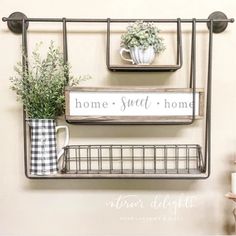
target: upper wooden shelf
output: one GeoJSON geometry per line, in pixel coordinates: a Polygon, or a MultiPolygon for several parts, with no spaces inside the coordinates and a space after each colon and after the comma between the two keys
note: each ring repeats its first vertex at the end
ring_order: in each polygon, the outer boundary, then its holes
{"type": "Polygon", "coordinates": [[[182,19],[178,19],[175,21],[176,25],[176,64],[170,65],[154,65],[156,64],[144,66],[145,65],[134,65],[130,64],[130,65],[126,64],[116,65],[112,65],[110,58],[111,56],[111,48],[110,44],[111,32],[110,25],[112,20],[108,19],[107,24],[107,40],[106,57],[106,61],[107,67],[110,71],[115,72],[120,72],[118,71],[125,72],[173,72],[181,68],[183,63],[182,41],[181,20],[182,19]]]}
{"type": "Polygon", "coordinates": [[[181,68],[181,65],[111,65],[107,67],[109,70],[114,72],[118,71],[125,72],[145,72],[173,72],[181,68]]]}

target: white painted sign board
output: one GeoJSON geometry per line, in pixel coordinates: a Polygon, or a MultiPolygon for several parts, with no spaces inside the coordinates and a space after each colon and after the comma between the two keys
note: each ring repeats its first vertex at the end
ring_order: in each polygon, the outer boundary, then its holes
{"type": "Polygon", "coordinates": [[[192,119],[193,113],[193,107],[195,107],[195,116],[198,118],[202,116],[203,96],[203,92],[197,91],[195,94],[195,99],[193,99],[193,93],[188,89],[169,89],[145,88],[80,88],[68,87],[66,90],[66,119],[73,122],[80,122],[113,123],[111,122],[120,123],[126,122],[131,123],[145,123],[150,122],[150,123],[168,120],[168,121],[181,120],[187,120],[192,119]]]}

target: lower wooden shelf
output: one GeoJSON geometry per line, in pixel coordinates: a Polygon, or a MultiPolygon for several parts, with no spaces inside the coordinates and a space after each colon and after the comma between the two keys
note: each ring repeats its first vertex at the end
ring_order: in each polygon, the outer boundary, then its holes
{"type": "Polygon", "coordinates": [[[147,175],[141,174],[124,174],[120,175],[112,174],[61,174],[59,173],[55,175],[45,176],[38,176],[29,174],[28,173],[27,178],[32,179],[204,179],[208,177],[207,174],[196,172],[197,173],[187,174],[151,174],[147,175]]]}

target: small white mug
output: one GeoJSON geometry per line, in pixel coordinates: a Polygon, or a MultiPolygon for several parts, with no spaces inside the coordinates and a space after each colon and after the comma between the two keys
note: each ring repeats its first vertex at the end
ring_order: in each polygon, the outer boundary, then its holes
{"type": "Polygon", "coordinates": [[[131,48],[132,49],[121,48],[120,53],[121,58],[126,61],[133,63],[131,64],[144,65],[149,65],[154,61],[156,54],[154,48],[151,46],[146,49],[142,49],[137,47],[131,48]],[[129,53],[131,58],[131,59],[124,57],[123,52],[129,53]]]}

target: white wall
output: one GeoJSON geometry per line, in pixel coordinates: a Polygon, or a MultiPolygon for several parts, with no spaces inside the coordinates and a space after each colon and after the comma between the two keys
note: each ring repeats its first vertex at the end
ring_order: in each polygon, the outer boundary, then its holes
{"type": "MultiPolygon", "coordinates": [[[[1,127],[0,138],[2,150],[0,160],[1,173],[0,180],[0,236],[63,235],[115,235],[200,234],[229,234],[233,231],[232,203],[224,198],[224,194],[230,190],[230,172],[232,171],[236,139],[235,128],[236,112],[235,81],[236,24],[230,24],[225,33],[214,35],[213,61],[212,134],[212,173],[209,179],[205,180],[31,180],[25,179],[23,165],[23,138],[21,105],[15,100],[15,95],[9,88],[9,78],[13,73],[13,66],[20,58],[21,37],[15,35],[8,31],[5,23],[0,22],[0,49],[1,65],[0,76],[1,82],[0,91],[1,97],[0,102],[1,114],[0,119],[1,127]],[[128,197],[130,202],[139,201],[138,207],[131,208],[114,206],[115,200],[123,197],[128,197]],[[153,204],[155,198],[158,205],[153,204]]],[[[77,0],[61,1],[47,0],[35,1],[11,1],[1,0],[0,16],[6,16],[15,11],[22,11],[29,17],[38,17],[117,18],[207,18],[209,14],[216,10],[222,11],[230,17],[234,17],[236,13],[236,2],[232,0],[201,0],[157,1],[153,0],[143,1],[137,0],[121,1],[115,0],[85,1],[77,0]]],[[[84,85],[137,85],[184,86],[189,70],[187,66],[189,57],[189,35],[185,29],[184,65],[182,70],[172,74],[145,74],[109,73],[105,66],[105,26],[70,26],[72,31],[83,31],[83,33],[71,33],[68,38],[69,44],[69,56],[74,74],[90,74],[95,78],[88,82],[84,85]]],[[[197,122],[189,127],[125,126],[71,126],[71,143],[163,143],[202,142],[202,122],[197,122]]],[[[35,43],[42,40],[48,42],[52,39],[61,44],[60,24],[50,25],[30,25],[29,46],[31,51],[35,43]]],[[[197,72],[200,87],[203,83],[206,69],[206,28],[202,25],[199,31],[197,72]]]]}

